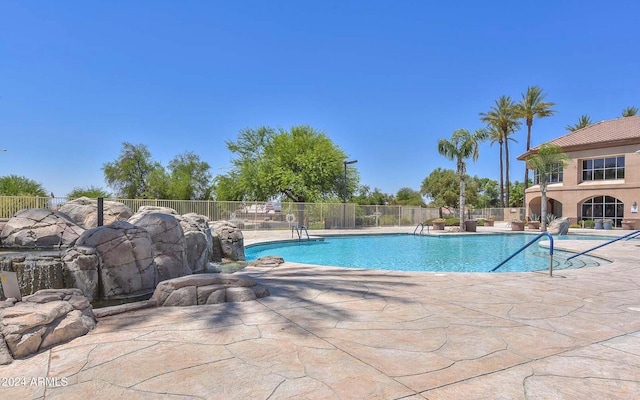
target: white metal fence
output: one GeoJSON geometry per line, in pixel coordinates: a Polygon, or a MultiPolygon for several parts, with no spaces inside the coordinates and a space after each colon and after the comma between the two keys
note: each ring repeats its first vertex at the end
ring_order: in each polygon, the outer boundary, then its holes
{"type": "MultiPolygon", "coordinates": [[[[180,214],[194,213],[204,215],[211,220],[226,220],[238,225],[242,229],[289,229],[293,225],[304,225],[309,229],[335,229],[392,226],[413,226],[439,216],[440,212],[437,208],[427,208],[404,206],[383,206],[377,205],[365,206],[352,203],[295,203],[285,202],[281,203],[249,202],[165,200],[161,199],[115,199],[104,199],[123,203],[135,212],[142,206],[168,207],[180,214]]],[[[9,196],[0,196],[0,218],[5,219],[11,218],[19,210],[31,208],[57,209],[69,200],[65,198],[9,196]]],[[[524,209],[506,209],[496,208],[471,211],[466,217],[472,219],[494,217],[498,220],[524,219],[524,209]]]]}

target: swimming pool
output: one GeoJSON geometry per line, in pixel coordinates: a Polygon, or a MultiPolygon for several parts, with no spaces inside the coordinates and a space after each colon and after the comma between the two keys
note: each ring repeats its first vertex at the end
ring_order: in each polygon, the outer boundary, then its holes
{"type": "MultiPolygon", "coordinates": [[[[536,236],[525,234],[504,234],[421,236],[401,234],[367,235],[332,237],[327,237],[321,240],[270,243],[247,247],[245,252],[248,262],[267,255],[281,255],[286,261],[320,265],[383,270],[453,272],[488,272],[536,236]]],[[[533,244],[500,268],[497,272],[517,272],[549,269],[549,249],[533,244]]],[[[581,256],[565,264],[565,259],[573,254],[554,250],[554,269],[578,268],[599,265],[608,261],[588,256],[581,256]]],[[[562,239],[586,239],[570,235],[562,239]]],[[[545,236],[539,240],[549,240],[545,236]]]]}

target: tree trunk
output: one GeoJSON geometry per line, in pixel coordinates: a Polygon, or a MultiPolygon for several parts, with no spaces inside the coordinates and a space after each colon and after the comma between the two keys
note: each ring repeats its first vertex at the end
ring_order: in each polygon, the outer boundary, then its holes
{"type": "Polygon", "coordinates": [[[500,174],[500,203],[502,208],[505,208],[504,195],[504,180],[503,175],[504,177],[503,156],[503,143],[499,142],[500,147],[499,152],[500,174]]]}
{"type": "Polygon", "coordinates": [[[460,197],[459,201],[460,213],[460,220],[459,224],[461,232],[462,231],[464,231],[465,206],[465,182],[463,177],[461,175],[460,180],[461,178],[460,185],[460,197]]]}
{"type": "MultiPolygon", "coordinates": [[[[526,149],[527,153],[530,149],[530,147],[531,131],[532,121],[527,120],[527,136],[526,149]]],[[[525,162],[524,183],[524,190],[525,192],[528,187],[528,169],[526,164],[525,162]]]]}
{"type": "Polygon", "coordinates": [[[543,184],[543,182],[540,183],[541,193],[541,232],[546,232],[547,230],[546,216],[547,212],[547,197],[546,176],[543,184]]]}
{"type": "Polygon", "coordinates": [[[508,141],[508,137],[505,137],[505,190],[506,194],[505,197],[506,207],[510,207],[510,187],[509,170],[510,166],[509,165],[509,154],[508,141]]]}

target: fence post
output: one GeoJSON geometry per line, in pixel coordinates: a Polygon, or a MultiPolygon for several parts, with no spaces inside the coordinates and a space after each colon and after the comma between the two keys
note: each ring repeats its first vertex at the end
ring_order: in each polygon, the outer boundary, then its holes
{"type": "Polygon", "coordinates": [[[97,225],[98,227],[103,226],[103,206],[104,198],[98,196],[97,201],[97,225]]]}

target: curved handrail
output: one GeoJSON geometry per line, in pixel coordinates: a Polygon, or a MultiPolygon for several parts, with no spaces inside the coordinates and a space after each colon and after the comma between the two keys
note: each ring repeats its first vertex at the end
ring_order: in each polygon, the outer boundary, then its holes
{"type": "Polygon", "coordinates": [[[535,238],[522,247],[516,252],[506,259],[501,263],[497,266],[491,270],[491,273],[495,271],[513,258],[518,254],[523,251],[532,244],[534,243],[543,236],[547,236],[550,241],[550,256],[549,273],[552,277],[553,263],[553,258],[554,240],[552,235],[547,232],[543,232],[538,234],[535,238]]]}
{"type": "Polygon", "coordinates": [[[414,230],[413,235],[416,235],[416,233],[418,229],[418,227],[422,227],[419,233],[419,235],[422,235],[422,233],[424,229],[424,225],[423,223],[419,223],[414,230]]]}
{"type": "Polygon", "coordinates": [[[620,240],[624,239],[628,240],[631,239],[636,236],[640,235],[640,230],[637,230],[637,231],[627,234],[609,241],[603,244],[598,245],[594,247],[577,254],[574,255],[568,258],[565,262],[565,263],[570,260],[579,256],[600,248],[620,240]]]}
{"type": "Polygon", "coordinates": [[[306,234],[307,238],[307,240],[310,240],[310,237],[307,229],[305,225],[300,225],[299,227],[295,225],[293,225],[292,228],[292,238],[294,229],[298,236],[298,238],[299,242],[302,238],[302,234],[303,232],[306,234]]]}

